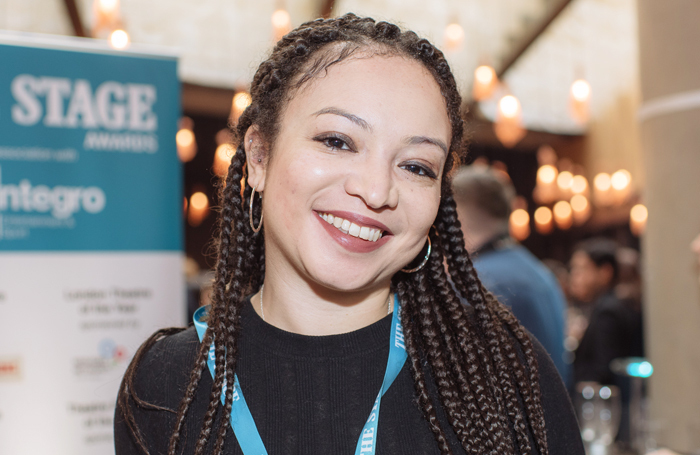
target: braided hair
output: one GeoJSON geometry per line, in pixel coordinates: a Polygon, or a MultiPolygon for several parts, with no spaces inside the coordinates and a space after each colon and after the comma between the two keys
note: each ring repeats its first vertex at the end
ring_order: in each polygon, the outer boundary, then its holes
{"type": "MultiPolygon", "coordinates": [[[[467,252],[447,171],[441,183],[441,201],[430,237],[432,249],[427,265],[414,274],[398,272],[392,279],[392,286],[403,306],[402,317],[406,346],[418,403],[442,454],[452,454],[447,437],[438,419],[436,408],[441,407],[466,454],[513,454],[548,453],[535,351],[529,337],[512,314],[483,287],[467,252]],[[428,378],[432,378],[437,386],[437,398],[429,394],[428,378]],[[457,295],[467,300],[473,309],[473,316],[457,295]],[[530,432],[537,447],[531,447],[530,432]]],[[[251,87],[252,103],[241,116],[236,127],[237,149],[220,192],[221,212],[218,221],[217,255],[212,300],[207,331],[194,364],[184,396],[176,413],[176,423],[170,439],[168,455],[176,455],[188,413],[206,365],[208,349],[212,342],[215,346],[216,368],[208,406],[195,448],[195,455],[202,455],[210,442],[214,441],[214,455],[222,454],[228,426],[225,417],[215,429],[216,414],[230,415],[233,399],[233,387],[226,387],[223,409],[220,404],[223,383],[233,384],[238,353],[241,311],[246,296],[256,291],[262,283],[265,271],[264,236],[255,234],[248,222],[246,208],[254,195],[250,186],[241,187],[246,161],[243,139],[249,127],[256,124],[265,140],[272,144],[278,134],[280,117],[285,104],[305,82],[356,52],[368,51],[384,55],[395,55],[417,60],[432,74],[444,98],[453,133],[445,171],[456,165],[465,151],[460,95],[444,54],[428,41],[392,24],[347,14],[335,19],[319,19],[305,23],[282,38],[256,72],[251,87]]],[[[158,332],[145,342],[127,371],[119,396],[127,424],[141,448],[148,453],[128,403],[153,408],[135,395],[133,385],[138,362],[158,339],[168,334],[158,332]]],[[[256,204],[254,218],[260,219],[260,204],[256,204]]]]}

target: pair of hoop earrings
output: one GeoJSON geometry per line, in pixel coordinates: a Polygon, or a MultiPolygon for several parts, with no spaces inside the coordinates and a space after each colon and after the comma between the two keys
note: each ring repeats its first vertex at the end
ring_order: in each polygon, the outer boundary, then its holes
{"type": "MultiPolygon", "coordinates": [[[[258,233],[261,229],[263,221],[263,215],[261,211],[261,217],[257,227],[255,225],[253,221],[253,207],[257,186],[257,184],[253,189],[250,200],[249,209],[249,220],[250,226],[254,233],[258,233]]],[[[421,262],[417,267],[409,269],[405,268],[400,270],[404,273],[414,273],[422,269],[427,263],[429,259],[431,252],[431,242],[429,234],[427,239],[428,247],[426,253],[421,262]]],[[[259,198],[262,199],[262,194],[259,198]]]]}

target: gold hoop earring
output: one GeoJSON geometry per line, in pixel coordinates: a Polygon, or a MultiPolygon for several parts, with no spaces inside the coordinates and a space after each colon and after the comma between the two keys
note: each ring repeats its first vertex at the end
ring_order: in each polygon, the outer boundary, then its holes
{"type": "Polygon", "coordinates": [[[431,241],[429,235],[427,239],[428,241],[428,248],[426,253],[423,259],[420,264],[416,267],[411,269],[401,269],[402,272],[407,273],[413,273],[418,271],[422,269],[427,263],[429,259],[429,257],[431,253],[431,241]]]}
{"type": "MultiPolygon", "coordinates": [[[[250,200],[249,209],[249,218],[250,226],[254,233],[258,233],[262,227],[263,219],[263,214],[261,211],[261,217],[257,229],[254,225],[253,218],[253,205],[256,192],[257,184],[253,189],[250,200]]],[[[262,201],[262,194],[260,198],[262,201]]]]}

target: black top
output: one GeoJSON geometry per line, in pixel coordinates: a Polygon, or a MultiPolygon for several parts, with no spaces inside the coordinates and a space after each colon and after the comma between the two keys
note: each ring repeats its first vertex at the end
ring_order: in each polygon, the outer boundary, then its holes
{"type": "Polygon", "coordinates": [[[574,368],[575,381],[593,381],[605,384],[620,385],[609,367],[611,360],[618,358],[643,356],[642,325],[642,317],[641,312],[634,310],[631,304],[616,297],[612,291],[600,296],[594,304],[594,308],[590,318],[588,326],[575,353],[574,368]]]}
{"type": "MultiPolygon", "coordinates": [[[[383,379],[389,352],[391,316],[352,333],[313,337],[286,332],[262,321],[249,302],[243,307],[239,357],[236,369],[244,396],[269,454],[353,454],[362,428],[370,412],[383,379]]],[[[199,347],[199,342],[194,327],[156,342],[138,367],[134,389],[139,397],[153,404],[177,410],[199,347]]],[[[378,428],[377,454],[440,454],[439,449],[416,401],[412,376],[408,360],[393,384],[382,399],[378,428]]],[[[584,455],[575,417],[567,394],[554,365],[539,343],[534,340],[539,361],[543,404],[551,455],[584,455]]],[[[134,407],[135,417],[152,455],[165,454],[175,421],[175,413],[134,407]]],[[[209,400],[212,381],[209,371],[205,370],[187,418],[179,453],[192,454],[209,400]]],[[[115,443],[117,455],[141,453],[134,442],[118,406],[115,418],[115,443]]],[[[438,416],[456,455],[464,453],[440,408],[438,416]]],[[[242,454],[229,426],[225,448],[227,454],[242,454]]],[[[434,397],[437,393],[434,384],[430,381],[434,397]]]]}

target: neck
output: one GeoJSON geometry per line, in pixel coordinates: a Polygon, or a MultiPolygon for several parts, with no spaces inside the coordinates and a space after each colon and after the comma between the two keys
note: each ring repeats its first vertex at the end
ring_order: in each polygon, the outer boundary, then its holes
{"type": "Polygon", "coordinates": [[[389,283],[374,289],[352,292],[337,291],[311,285],[294,286],[276,278],[274,274],[266,273],[263,292],[259,291],[250,298],[255,311],[268,323],[282,330],[303,335],[318,336],[338,334],[351,332],[367,326],[385,317],[393,308],[393,298],[389,299],[389,283]]]}

